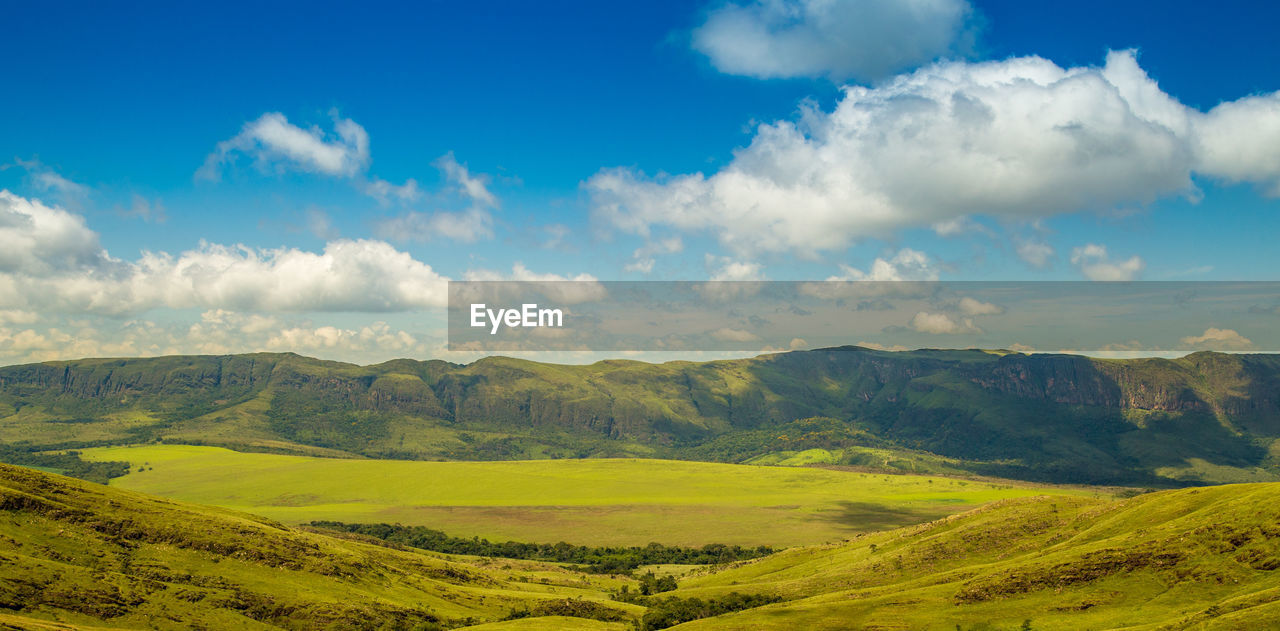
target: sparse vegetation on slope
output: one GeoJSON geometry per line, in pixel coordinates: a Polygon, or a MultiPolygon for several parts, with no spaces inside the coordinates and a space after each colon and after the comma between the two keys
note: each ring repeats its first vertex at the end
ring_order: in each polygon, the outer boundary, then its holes
{"type": "Polygon", "coordinates": [[[734,592],[783,596],[785,603],[685,625],[690,629],[845,629],[849,628],[970,629],[1017,629],[1028,619],[1033,629],[1262,629],[1280,625],[1280,484],[1270,483],[1158,492],[1114,503],[1077,497],[1046,497],[1008,500],[925,525],[864,536],[844,544],[790,550],[731,569],[682,580],[674,596],[710,598],[734,592]]]}
{"type": "Polygon", "coordinates": [[[456,627],[472,621],[499,620],[512,609],[532,609],[569,598],[584,598],[596,614],[607,609],[613,619],[622,619],[639,608],[621,603],[605,604],[607,591],[618,588],[619,579],[589,577],[544,564],[470,562],[302,532],[252,515],[164,500],[7,465],[0,465],[0,609],[24,618],[113,628],[212,629],[434,629],[456,627]]]}

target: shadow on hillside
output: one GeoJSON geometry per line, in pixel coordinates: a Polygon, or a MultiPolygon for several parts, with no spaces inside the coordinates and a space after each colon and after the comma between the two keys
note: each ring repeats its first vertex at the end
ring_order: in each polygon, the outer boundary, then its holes
{"type": "Polygon", "coordinates": [[[903,507],[896,507],[868,502],[843,501],[838,503],[839,508],[818,514],[820,519],[838,524],[852,532],[864,532],[886,530],[925,522],[942,516],[937,510],[926,510],[903,507]]]}

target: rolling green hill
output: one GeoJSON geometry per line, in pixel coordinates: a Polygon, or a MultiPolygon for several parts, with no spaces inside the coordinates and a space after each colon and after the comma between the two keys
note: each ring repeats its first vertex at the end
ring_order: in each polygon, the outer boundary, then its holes
{"type": "Polygon", "coordinates": [[[729,569],[683,580],[672,597],[710,599],[732,592],[770,594],[784,598],[782,603],[689,624],[680,629],[967,629],[1263,629],[1280,627],[1280,483],[1223,486],[1152,493],[1117,503],[1059,496],[1009,500],[928,524],[865,536],[845,544],[791,550],[729,569]]]}
{"type": "Polygon", "coordinates": [[[0,465],[0,624],[19,629],[175,628],[243,629],[425,629],[471,627],[479,629],[626,629],[634,622],[643,629],[938,629],[1260,629],[1280,626],[1280,483],[1229,485],[1152,493],[1117,502],[1078,496],[1044,496],[1009,499],[921,525],[864,535],[837,544],[795,548],[755,560],[705,568],[676,568],[677,590],[637,596],[637,580],[580,574],[549,563],[440,555],[297,530],[248,514],[161,499],[18,467],[0,465]]]}
{"type": "MultiPolygon", "coordinates": [[[[156,441],[227,446],[234,449],[347,457],[472,460],[640,456],[717,461],[817,462],[928,472],[965,472],[1042,481],[1150,485],[1277,480],[1280,464],[1280,356],[1196,353],[1180,359],[1104,360],[1076,356],[960,351],[884,352],[848,347],[704,363],[607,361],[580,367],[492,357],[467,365],[400,360],[364,367],[282,354],[82,360],[0,368],[0,445],[26,453],[156,441]]],[[[25,462],[58,470],[57,463],[25,462]]]]}
{"type": "MultiPolygon", "coordinates": [[[[37,629],[40,620],[95,627],[139,629],[440,629],[505,618],[512,610],[547,608],[552,611],[567,599],[582,599],[598,605],[597,617],[625,617],[640,610],[634,605],[609,602],[606,593],[628,580],[575,573],[544,563],[471,559],[395,549],[300,531],[248,514],[166,500],[12,466],[0,465],[0,615],[0,624],[37,629]]],[[[579,618],[582,628],[622,628],[579,618]]]]}

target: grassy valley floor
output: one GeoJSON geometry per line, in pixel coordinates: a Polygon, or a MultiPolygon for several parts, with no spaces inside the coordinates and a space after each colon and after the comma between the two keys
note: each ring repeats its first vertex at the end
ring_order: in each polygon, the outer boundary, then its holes
{"type": "Polygon", "coordinates": [[[774,467],[640,459],[607,459],[477,462],[438,462],[339,459],[238,452],[212,447],[155,445],[86,449],[84,459],[130,462],[131,474],[111,480],[112,486],[188,501],[242,510],[296,525],[316,520],[423,525],[457,536],[550,543],[564,541],[581,545],[643,545],[654,541],[669,545],[698,546],[713,543],[783,547],[830,542],[863,533],[925,522],[997,500],[1045,494],[1096,496],[1096,490],[922,476],[879,474],[790,467],[774,467]]]}

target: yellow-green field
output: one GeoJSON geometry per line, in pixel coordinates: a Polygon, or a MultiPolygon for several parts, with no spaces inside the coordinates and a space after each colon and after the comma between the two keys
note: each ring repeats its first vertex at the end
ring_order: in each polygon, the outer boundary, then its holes
{"type": "Polygon", "coordinates": [[[670,545],[723,544],[793,546],[840,540],[861,533],[920,523],[1000,499],[1046,494],[1093,495],[1093,491],[962,480],[940,477],[873,474],[815,469],[636,459],[606,459],[482,462],[440,462],[338,459],[238,452],[212,447],[156,445],[89,449],[84,452],[85,459],[131,462],[133,472],[110,483],[114,486],[187,501],[236,509],[294,524],[322,520],[431,526],[457,536],[538,542],[566,541],[582,545],[642,545],[654,541],[670,545]]]}

